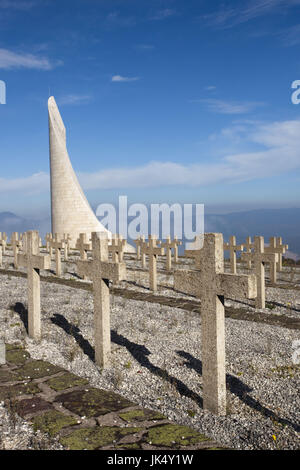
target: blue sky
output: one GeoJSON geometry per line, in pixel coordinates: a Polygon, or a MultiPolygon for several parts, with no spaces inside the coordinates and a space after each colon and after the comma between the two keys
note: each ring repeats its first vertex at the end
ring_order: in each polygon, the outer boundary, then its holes
{"type": "Polygon", "coordinates": [[[20,215],[39,217],[48,215],[50,205],[47,104],[49,93],[55,97],[67,129],[67,144],[73,166],[93,208],[102,202],[116,202],[118,195],[128,195],[129,202],[177,202],[204,203],[208,213],[260,208],[300,207],[300,106],[292,103],[292,81],[300,79],[300,0],[205,1],[197,0],[59,0],[0,0],[0,79],[6,83],[6,104],[0,104],[0,211],[8,210],[20,215]]]}

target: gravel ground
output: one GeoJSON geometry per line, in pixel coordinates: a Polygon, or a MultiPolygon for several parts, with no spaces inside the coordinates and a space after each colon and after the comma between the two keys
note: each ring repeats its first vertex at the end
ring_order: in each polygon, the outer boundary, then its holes
{"type": "MultiPolygon", "coordinates": [[[[78,289],[47,283],[41,283],[42,315],[42,339],[38,344],[28,338],[23,324],[21,304],[27,305],[26,280],[2,275],[0,279],[0,332],[7,342],[19,341],[24,344],[33,358],[47,360],[89,380],[93,386],[117,392],[142,406],[162,412],[170,419],[180,424],[189,425],[223,444],[236,449],[299,449],[300,395],[300,366],[292,364],[293,342],[300,339],[300,331],[256,323],[226,318],[226,363],[228,388],[227,393],[228,413],[226,417],[217,417],[201,409],[201,386],[200,337],[201,319],[198,314],[174,308],[111,296],[112,360],[112,367],[102,373],[93,362],[93,302],[91,293],[78,289]],[[16,303],[19,314],[13,310],[16,303]]],[[[269,288],[267,292],[267,298],[276,300],[275,309],[265,311],[286,315],[300,315],[295,306],[300,302],[300,292],[269,288]]],[[[23,435],[25,448],[30,448],[30,429],[24,425],[23,434],[28,435],[28,442],[23,435]]],[[[5,418],[0,408],[0,425],[5,418]]],[[[170,295],[170,289],[158,293],[170,295]]],[[[240,303],[228,301],[231,305],[235,303],[240,307],[240,303]]]]}

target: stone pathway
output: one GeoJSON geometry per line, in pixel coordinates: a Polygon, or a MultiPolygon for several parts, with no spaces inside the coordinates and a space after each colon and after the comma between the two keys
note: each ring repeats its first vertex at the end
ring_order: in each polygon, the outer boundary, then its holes
{"type": "Polygon", "coordinates": [[[88,381],[48,362],[32,359],[26,350],[15,344],[6,344],[6,364],[0,367],[0,401],[4,402],[10,413],[17,414],[27,421],[31,422],[35,431],[39,430],[53,436],[58,437],[60,443],[66,448],[72,450],[92,450],[96,449],[111,450],[122,449],[163,450],[185,450],[226,449],[217,443],[189,427],[172,423],[161,414],[138,406],[117,394],[89,386],[88,381]]]}

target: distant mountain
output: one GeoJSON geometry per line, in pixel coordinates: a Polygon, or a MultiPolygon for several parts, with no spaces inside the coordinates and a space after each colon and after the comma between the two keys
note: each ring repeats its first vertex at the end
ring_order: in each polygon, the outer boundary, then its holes
{"type": "Polygon", "coordinates": [[[289,251],[296,254],[300,257],[300,208],[295,209],[264,209],[231,213],[223,215],[209,214],[205,214],[205,232],[219,232],[223,233],[225,242],[229,240],[230,235],[236,235],[238,243],[242,243],[249,236],[261,235],[265,237],[266,244],[270,236],[282,236],[283,242],[289,245],[289,251]]]}
{"type": "MultiPolygon", "coordinates": [[[[266,244],[270,236],[281,236],[284,243],[288,244],[291,255],[296,254],[300,259],[300,208],[295,209],[264,209],[224,214],[205,214],[205,232],[216,232],[223,233],[225,242],[229,240],[230,235],[236,235],[238,243],[242,243],[249,236],[261,235],[265,237],[266,244]]],[[[6,232],[9,236],[13,231],[22,232],[29,230],[38,230],[43,238],[50,229],[51,225],[50,218],[46,218],[42,220],[32,220],[21,217],[9,212],[4,212],[0,214],[0,232],[6,232]]]]}
{"type": "Polygon", "coordinates": [[[49,218],[42,220],[34,220],[26,219],[20,216],[18,216],[10,212],[2,212],[0,215],[0,232],[6,232],[9,238],[12,232],[20,232],[18,233],[24,232],[28,230],[38,230],[43,238],[46,233],[50,231],[50,226],[51,226],[49,218]]]}

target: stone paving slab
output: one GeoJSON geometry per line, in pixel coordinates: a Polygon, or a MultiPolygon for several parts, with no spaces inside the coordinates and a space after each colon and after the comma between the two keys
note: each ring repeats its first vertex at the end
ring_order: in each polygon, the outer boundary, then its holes
{"type": "Polygon", "coordinates": [[[93,450],[97,449],[114,450],[167,450],[201,450],[226,449],[224,447],[188,426],[183,426],[170,422],[165,416],[158,412],[140,407],[114,392],[101,390],[88,385],[88,381],[48,362],[32,359],[27,351],[16,344],[6,344],[6,355],[7,363],[0,367],[0,400],[4,402],[10,413],[16,413],[24,419],[32,424],[35,431],[39,430],[52,436],[56,436],[64,447],[71,450],[93,450]]]}

